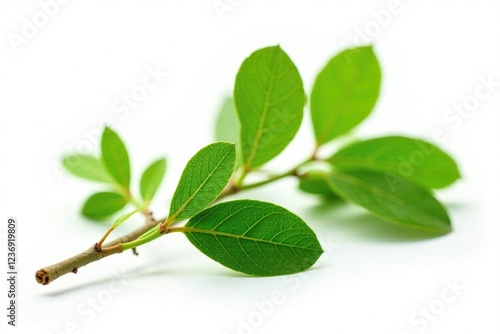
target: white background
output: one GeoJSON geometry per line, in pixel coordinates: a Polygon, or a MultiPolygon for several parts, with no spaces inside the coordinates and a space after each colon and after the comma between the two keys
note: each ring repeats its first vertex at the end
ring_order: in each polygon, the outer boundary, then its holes
{"type": "MultiPolygon", "coordinates": [[[[42,11],[39,1],[0,1],[0,165],[2,260],[6,262],[5,229],[8,216],[16,217],[19,224],[19,273],[18,327],[11,332],[64,333],[103,333],[109,330],[128,333],[154,329],[174,333],[309,333],[500,333],[500,250],[498,200],[500,86],[462,120],[446,121],[447,110],[472,99],[483,78],[500,82],[500,2],[492,0],[457,1],[400,1],[397,12],[377,23],[376,14],[390,7],[390,1],[251,1],[221,0],[232,8],[220,16],[211,1],[71,1],[61,4],[49,21],[16,47],[10,40],[42,11]],[[450,188],[436,194],[449,208],[455,231],[438,239],[384,223],[353,207],[332,208],[296,191],[295,180],[287,180],[243,195],[249,198],[268,200],[284,206],[301,216],[317,233],[326,252],[312,269],[302,274],[285,277],[249,278],[230,271],[197,252],[182,235],[172,235],[140,248],[139,258],[127,253],[82,268],[77,275],[68,275],[47,286],[36,285],[34,271],[84,250],[98,239],[107,227],[83,219],[78,212],[85,197],[102,188],[60,172],[59,161],[64,154],[91,147],[93,152],[103,122],[107,120],[123,137],[131,154],[136,186],[140,171],[153,159],[165,155],[169,160],[167,179],[151,208],[159,217],[167,213],[168,201],[187,159],[211,140],[215,113],[224,96],[231,93],[238,66],[255,49],[279,43],[296,63],[309,93],[316,74],[332,56],[348,46],[372,42],[383,71],[383,90],[374,112],[355,134],[360,137],[400,133],[432,140],[432,131],[442,128],[448,137],[439,145],[459,161],[463,178],[450,188]],[[128,94],[147,77],[148,68],[169,72],[162,83],[127,113],[113,107],[122,94],[128,94]],[[452,282],[463,287],[456,297],[428,321],[418,313],[440,305],[441,293],[452,282]],[[278,293],[282,298],[269,309],[269,300],[278,293]],[[268,305],[264,315],[256,304],[268,305]]],[[[294,142],[268,169],[283,169],[309,154],[313,144],[310,120],[306,113],[304,123],[294,142]]],[[[118,234],[142,223],[141,217],[134,217],[118,234]]],[[[2,304],[6,303],[6,280],[0,284],[2,304]]],[[[1,328],[7,327],[2,306],[1,328]]]]}

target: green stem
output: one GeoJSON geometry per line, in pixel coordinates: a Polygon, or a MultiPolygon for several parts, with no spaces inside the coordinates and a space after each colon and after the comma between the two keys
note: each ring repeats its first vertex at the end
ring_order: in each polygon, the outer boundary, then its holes
{"type": "Polygon", "coordinates": [[[156,229],[162,224],[160,223],[144,233],[145,234],[140,235],[137,239],[137,240],[146,238],[155,233],[155,229],[156,229]]]}
{"type": "Polygon", "coordinates": [[[121,194],[132,204],[138,209],[143,207],[147,204],[146,203],[142,203],[133,196],[130,190],[131,189],[126,188],[119,184],[115,183],[114,184],[115,188],[117,192],[121,194]]]}
{"type": "Polygon", "coordinates": [[[314,161],[319,160],[317,156],[319,149],[321,145],[319,144],[317,144],[314,149],[312,154],[309,160],[312,161],[314,161]]]}
{"type": "Polygon", "coordinates": [[[259,187],[273,182],[286,177],[295,175],[296,171],[295,169],[288,171],[285,173],[279,174],[262,181],[257,182],[245,185],[243,185],[238,189],[242,190],[246,190],[259,187]]]}
{"type": "Polygon", "coordinates": [[[139,209],[145,206],[144,203],[142,203],[135,198],[131,195],[130,195],[129,199],[132,204],[138,209],[139,209]]]}
{"type": "Polygon", "coordinates": [[[121,244],[121,248],[123,252],[124,251],[130,249],[135,248],[144,244],[152,241],[158,238],[163,235],[159,224],[138,238],[130,242],[125,243],[121,244]]]}
{"type": "Polygon", "coordinates": [[[180,227],[172,227],[168,229],[169,234],[171,232],[184,232],[186,231],[186,227],[182,226],[178,226],[180,227]]]}
{"type": "Polygon", "coordinates": [[[250,171],[247,167],[243,166],[241,169],[240,173],[238,177],[234,182],[234,186],[239,189],[242,185],[245,178],[250,171]]]}
{"type": "Polygon", "coordinates": [[[290,176],[294,176],[298,174],[298,171],[301,167],[310,162],[313,161],[313,158],[309,158],[304,161],[300,163],[293,168],[285,172],[271,177],[265,180],[245,185],[243,185],[239,186],[239,190],[245,190],[259,187],[273,182],[286,177],[290,176]]]}

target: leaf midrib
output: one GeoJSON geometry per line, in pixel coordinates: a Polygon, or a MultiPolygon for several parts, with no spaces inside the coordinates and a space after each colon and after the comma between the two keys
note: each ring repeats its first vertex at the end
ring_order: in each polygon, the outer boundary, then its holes
{"type": "Polygon", "coordinates": [[[276,70],[279,62],[279,56],[278,49],[275,49],[273,57],[273,65],[270,74],[270,78],[267,91],[265,92],[266,98],[262,114],[259,120],[259,124],[258,126],[256,135],[251,149],[250,154],[245,164],[246,168],[249,169],[251,168],[253,160],[254,160],[262,135],[265,122],[270,105],[270,100],[272,93],[272,91],[276,74],[276,70]]]}
{"type": "Polygon", "coordinates": [[[194,198],[208,181],[221,164],[225,159],[230,152],[232,150],[227,150],[227,151],[220,160],[204,180],[196,189],[193,193],[184,203],[173,215],[168,218],[169,220],[174,221],[176,218],[185,208],[194,198]]]}
{"type": "MultiPolygon", "coordinates": [[[[391,194],[379,187],[366,182],[360,179],[344,174],[340,174],[336,173],[335,176],[338,177],[344,181],[354,186],[358,186],[368,191],[373,194],[372,189],[376,189],[383,193],[387,198],[397,205],[408,207],[415,210],[417,212],[419,212],[425,217],[431,218],[433,220],[437,220],[446,224],[446,221],[439,217],[431,214],[427,212],[422,210],[418,207],[404,201],[400,198],[391,194]]],[[[336,188],[331,179],[327,177],[327,182],[332,185],[336,188]]],[[[429,226],[430,225],[425,225],[421,227],[429,226]]]]}
{"type": "MultiPolygon", "coordinates": [[[[114,166],[109,166],[106,160],[109,159],[103,159],[106,166],[110,174],[112,175],[116,182],[125,187],[129,187],[129,173],[124,166],[129,163],[127,155],[122,156],[126,159],[122,159],[121,155],[119,151],[124,149],[124,145],[117,140],[116,141],[117,147],[113,148],[108,138],[108,143],[106,144],[106,148],[108,157],[110,157],[114,164],[114,166]],[[115,171],[115,173],[112,172],[115,171]]],[[[112,140],[118,139],[116,137],[112,140]]]]}
{"type": "Polygon", "coordinates": [[[157,180],[159,178],[163,178],[163,174],[162,169],[163,166],[161,160],[157,160],[150,165],[143,174],[143,178],[141,178],[141,186],[143,185],[143,181],[145,176],[149,176],[149,182],[146,182],[143,187],[144,189],[143,193],[149,198],[143,198],[146,200],[150,200],[151,194],[155,192],[159,187],[157,180]],[[150,174],[146,174],[147,171],[150,174]],[[151,182],[154,180],[156,182],[151,182]]]}
{"type": "MultiPolygon", "coordinates": [[[[372,168],[378,170],[384,170],[389,168],[393,169],[399,167],[400,162],[394,162],[388,161],[378,160],[377,161],[378,157],[372,158],[366,158],[344,157],[332,157],[330,160],[331,163],[340,169],[352,167],[361,167],[365,168],[367,167],[372,168]],[[337,164],[346,164],[339,166],[337,164]]],[[[421,174],[434,176],[434,174],[438,172],[442,172],[442,168],[431,168],[426,165],[425,168],[417,168],[421,174]]]]}
{"type": "MultiPolygon", "coordinates": [[[[259,239],[243,235],[239,235],[220,231],[208,230],[190,227],[183,227],[183,228],[176,230],[184,233],[196,233],[209,234],[215,236],[222,236],[251,241],[271,244],[273,245],[300,249],[317,252],[318,250],[313,248],[281,243],[270,241],[272,240],[259,239]]],[[[174,232],[175,230],[173,229],[170,231],[174,232]]]]}
{"type": "MultiPolygon", "coordinates": [[[[338,119],[338,115],[335,113],[335,109],[344,109],[346,102],[346,98],[354,89],[359,80],[360,76],[360,72],[358,68],[356,68],[355,78],[353,79],[343,92],[341,99],[337,102],[335,104],[330,110],[333,110],[333,112],[330,112],[330,117],[327,118],[326,125],[318,136],[317,142],[319,146],[327,141],[326,137],[327,137],[329,132],[333,129],[335,121],[338,119]]],[[[334,138],[338,136],[339,135],[335,135],[334,138]]]]}

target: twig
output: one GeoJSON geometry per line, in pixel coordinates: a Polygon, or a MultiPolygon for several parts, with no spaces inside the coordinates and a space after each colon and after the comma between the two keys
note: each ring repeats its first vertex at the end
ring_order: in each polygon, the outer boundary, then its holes
{"type": "MultiPolygon", "coordinates": [[[[146,223],[139,228],[102,246],[101,247],[100,241],[85,251],[79,254],[60,262],[43,268],[36,272],[36,278],[37,282],[43,285],[47,285],[58,278],[70,272],[77,273],[78,269],[90,263],[100,260],[105,257],[122,252],[122,244],[130,242],[135,240],[145,233],[150,230],[161,222],[165,222],[166,218],[161,220],[155,220],[152,215],[151,211],[146,208],[143,212],[146,217],[146,223]]],[[[220,201],[223,198],[243,190],[250,189],[267,184],[288,176],[296,176],[299,168],[312,159],[308,159],[294,168],[284,173],[275,176],[263,181],[246,185],[239,184],[237,181],[231,180],[228,185],[219,196],[216,201],[220,201]]],[[[108,234],[107,232],[101,240],[103,241],[108,234]]],[[[133,248],[134,254],[137,254],[137,252],[133,248]]]]}
{"type": "Polygon", "coordinates": [[[37,271],[35,276],[38,283],[45,285],[66,274],[72,272],[76,273],[78,269],[90,263],[100,260],[105,257],[122,252],[121,248],[121,244],[126,242],[133,241],[159,223],[159,221],[148,219],[147,220],[146,224],[131,232],[104,245],[99,253],[94,245],[85,251],[79,254],[53,265],[45,267],[37,271]]]}

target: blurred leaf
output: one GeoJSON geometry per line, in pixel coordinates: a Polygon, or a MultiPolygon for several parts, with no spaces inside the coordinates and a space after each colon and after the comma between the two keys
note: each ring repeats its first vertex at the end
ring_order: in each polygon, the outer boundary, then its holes
{"type": "Polygon", "coordinates": [[[215,133],[215,137],[216,141],[227,142],[236,144],[239,142],[240,134],[240,127],[233,99],[228,96],[224,101],[220,109],[217,117],[215,133]]]}
{"type": "Polygon", "coordinates": [[[223,190],[227,184],[231,176],[234,169],[235,159],[235,144],[219,142],[207,146],[194,155],[187,164],[184,170],[172,200],[170,208],[169,219],[172,218],[176,221],[192,217],[204,209],[214,201],[223,190]]]}
{"type": "Polygon", "coordinates": [[[318,75],[313,88],[310,102],[313,126],[318,146],[326,143],[352,129],[364,120],[371,112],[377,100],[380,88],[381,71],[376,57],[370,45],[346,50],[334,57],[318,75]]]}
{"type": "Polygon", "coordinates": [[[270,203],[250,200],[239,200],[219,204],[207,209],[191,219],[182,230],[192,244],[209,257],[227,267],[250,275],[265,276],[290,274],[302,271],[312,266],[323,252],[315,234],[300,218],[283,208],[270,203]]]}
{"type": "Polygon", "coordinates": [[[346,146],[327,160],[339,170],[370,170],[393,173],[402,178],[408,178],[414,181],[430,188],[443,188],[455,182],[460,176],[458,167],[452,158],[447,154],[432,144],[422,140],[398,136],[389,136],[359,142],[346,146]]]}
{"type": "Polygon", "coordinates": [[[98,159],[94,157],[87,155],[80,154],[76,154],[64,157],[62,163],[65,168],[71,173],[79,177],[94,181],[102,182],[107,183],[113,183],[110,177],[107,173],[104,167],[98,159]]]}
{"type": "Polygon", "coordinates": [[[233,98],[227,97],[224,101],[220,109],[217,117],[215,133],[215,140],[219,142],[227,142],[236,144],[236,168],[241,165],[240,125],[236,111],[233,98]]]}
{"type": "Polygon", "coordinates": [[[447,213],[443,206],[431,195],[427,189],[410,181],[403,182],[396,187],[392,186],[384,174],[370,171],[333,172],[329,180],[333,190],[346,199],[361,206],[382,219],[406,227],[440,233],[446,233],[451,231],[451,223],[447,213]]]}
{"type": "Polygon", "coordinates": [[[116,219],[112,226],[114,229],[123,223],[135,214],[147,208],[148,207],[146,204],[146,206],[139,208],[138,208],[135,210],[127,213],[123,215],[116,219]]]}
{"type": "Polygon", "coordinates": [[[129,157],[125,145],[116,132],[107,127],[106,127],[103,133],[101,141],[102,160],[104,165],[109,173],[115,181],[117,183],[127,189],[129,189],[130,183],[130,166],[129,157]]]}
{"type": "Polygon", "coordinates": [[[305,95],[300,74],[288,55],[278,46],[257,50],[242,63],[236,78],[234,93],[236,108],[241,125],[241,139],[243,164],[246,169],[250,170],[260,166],[277,156],[292,140],[299,129],[302,119],[305,95]]]}
{"type": "Polygon", "coordinates": [[[110,216],[119,211],[127,204],[128,200],[121,195],[117,193],[111,192],[100,192],[94,194],[88,198],[84,204],[82,211],[82,214],[87,217],[95,220],[99,220],[110,216]]]}
{"type": "Polygon", "coordinates": [[[300,176],[299,183],[299,189],[304,192],[316,195],[320,195],[331,200],[340,200],[341,198],[333,191],[328,183],[328,173],[324,171],[309,170],[305,174],[300,176]]]}
{"type": "Polygon", "coordinates": [[[166,158],[161,158],[150,165],[144,172],[141,178],[140,185],[140,190],[142,198],[147,202],[151,201],[159,187],[162,181],[165,174],[166,168],[166,158]]]}

